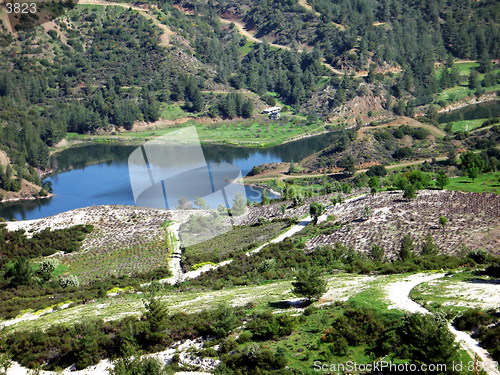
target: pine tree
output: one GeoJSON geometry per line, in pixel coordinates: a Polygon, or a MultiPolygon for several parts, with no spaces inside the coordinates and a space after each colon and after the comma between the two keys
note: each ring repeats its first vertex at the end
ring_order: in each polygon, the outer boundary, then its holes
{"type": "Polygon", "coordinates": [[[406,261],[412,258],[413,256],[414,246],[414,242],[412,238],[408,235],[405,235],[402,240],[402,241],[399,253],[399,259],[402,261],[406,261]]]}
{"type": "Polygon", "coordinates": [[[240,216],[241,215],[246,211],[246,206],[247,208],[246,202],[242,195],[238,192],[235,196],[233,200],[233,204],[231,208],[231,214],[236,216],[240,216]]]}
{"type": "Polygon", "coordinates": [[[423,256],[436,255],[438,251],[438,249],[434,242],[433,237],[431,233],[428,233],[425,238],[421,253],[423,256]]]}
{"type": "Polygon", "coordinates": [[[296,281],[292,283],[293,287],[292,293],[300,295],[306,297],[310,301],[319,299],[327,290],[327,282],[321,276],[319,272],[311,268],[307,268],[299,271],[296,277],[296,281]]]}

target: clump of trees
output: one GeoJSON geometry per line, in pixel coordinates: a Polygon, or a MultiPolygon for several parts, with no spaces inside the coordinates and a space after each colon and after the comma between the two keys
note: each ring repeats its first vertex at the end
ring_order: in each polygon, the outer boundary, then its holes
{"type": "Polygon", "coordinates": [[[0,257],[0,263],[3,264],[16,257],[34,258],[41,256],[48,256],[60,251],[66,253],[70,253],[78,250],[85,236],[93,230],[93,225],[77,225],[64,229],[52,230],[48,228],[33,234],[31,238],[27,237],[24,230],[12,231],[7,230],[5,224],[0,224],[0,238],[3,242],[2,249],[2,253],[0,257]]]}

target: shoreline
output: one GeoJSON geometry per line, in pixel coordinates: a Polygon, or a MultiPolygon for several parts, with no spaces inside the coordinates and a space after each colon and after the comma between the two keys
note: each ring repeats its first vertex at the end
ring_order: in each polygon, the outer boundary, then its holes
{"type": "MultiPolygon", "coordinates": [[[[82,139],[68,140],[68,144],[63,147],[52,147],[49,153],[50,157],[58,153],[75,147],[82,146],[100,144],[120,145],[127,146],[141,145],[146,142],[154,138],[147,138],[135,139],[126,137],[112,136],[108,138],[102,138],[90,136],[88,139],[82,139]]],[[[218,141],[206,140],[200,140],[202,145],[218,145],[236,147],[245,147],[258,149],[262,149],[276,147],[303,139],[335,132],[343,129],[334,129],[332,130],[326,130],[314,133],[308,133],[288,139],[282,142],[274,143],[270,142],[266,143],[242,142],[237,142],[233,140],[218,141]]]]}
{"type": "Polygon", "coordinates": [[[8,203],[24,201],[37,200],[43,199],[47,199],[51,198],[56,195],[53,193],[48,193],[46,196],[34,197],[35,196],[27,197],[13,198],[9,199],[5,199],[0,201],[0,205],[4,203],[8,203]]]}
{"type": "Polygon", "coordinates": [[[491,93],[488,93],[479,98],[473,97],[468,97],[464,98],[441,109],[436,112],[440,113],[445,113],[460,109],[471,105],[475,105],[485,103],[487,102],[500,100],[500,97],[497,96],[495,92],[491,93]]]}

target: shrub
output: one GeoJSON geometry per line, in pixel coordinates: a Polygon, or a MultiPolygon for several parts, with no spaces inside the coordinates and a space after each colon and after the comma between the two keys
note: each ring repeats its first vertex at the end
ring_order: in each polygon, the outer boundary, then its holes
{"type": "Polygon", "coordinates": [[[494,318],[487,313],[478,309],[471,309],[466,311],[461,315],[454,319],[453,324],[458,330],[465,331],[472,331],[478,329],[480,326],[490,324],[494,318]]]}
{"type": "Polygon", "coordinates": [[[254,339],[263,339],[263,340],[276,338],[286,336],[292,333],[293,330],[298,323],[298,318],[296,317],[285,314],[273,314],[270,312],[265,312],[259,315],[258,315],[249,323],[247,327],[252,333],[254,339]]]}
{"type": "Polygon", "coordinates": [[[69,276],[64,276],[59,279],[59,283],[62,288],[73,287],[78,287],[80,284],[77,276],[71,275],[67,275],[69,276]]]}

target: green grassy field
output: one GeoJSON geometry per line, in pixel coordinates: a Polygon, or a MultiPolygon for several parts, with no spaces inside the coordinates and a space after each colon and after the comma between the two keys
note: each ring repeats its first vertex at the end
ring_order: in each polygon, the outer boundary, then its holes
{"type": "MultiPolygon", "coordinates": [[[[474,95],[475,91],[468,88],[468,78],[471,70],[479,68],[479,63],[475,62],[468,62],[466,63],[459,63],[453,64],[456,68],[461,76],[461,81],[459,85],[446,89],[436,95],[435,101],[436,103],[443,102],[452,102],[463,99],[463,98],[474,95]]],[[[496,91],[500,89],[500,85],[496,85],[483,88],[485,92],[492,92],[496,91]]],[[[442,66],[436,70],[436,77],[441,77],[442,66]]],[[[484,74],[479,74],[479,79],[482,81],[484,77],[484,74]]],[[[500,69],[495,69],[494,71],[497,75],[500,69]]]]}
{"type": "Polygon", "coordinates": [[[185,111],[177,104],[162,104],[160,111],[160,117],[161,119],[170,120],[174,120],[190,116],[196,117],[196,115],[190,113],[185,111]]]}
{"type": "Polygon", "coordinates": [[[474,94],[474,90],[472,90],[465,86],[455,86],[444,90],[440,93],[438,94],[436,98],[436,102],[444,101],[447,102],[453,102],[464,98],[465,97],[470,96],[474,94]]]}
{"type": "Polygon", "coordinates": [[[449,183],[444,187],[448,190],[482,193],[487,192],[495,193],[496,194],[500,194],[500,172],[496,172],[494,173],[484,173],[479,175],[473,182],[470,178],[463,176],[462,177],[450,178],[449,183]]]}
{"type": "Polygon", "coordinates": [[[324,124],[320,123],[307,124],[304,120],[296,117],[285,116],[281,120],[269,121],[263,118],[244,120],[225,121],[210,123],[200,123],[195,120],[189,121],[181,125],[169,126],[161,129],[125,132],[115,135],[90,135],[84,134],[68,133],[66,139],[73,140],[95,142],[132,142],[146,141],[151,139],[169,133],[173,130],[188,126],[196,126],[201,141],[205,143],[227,144],[240,145],[252,147],[266,147],[278,145],[296,138],[304,136],[317,134],[325,130],[324,124]]]}
{"type": "Polygon", "coordinates": [[[240,46],[240,51],[243,56],[246,56],[253,48],[255,44],[255,43],[249,40],[247,40],[245,44],[241,47],[240,46]]]}
{"type": "Polygon", "coordinates": [[[474,120],[466,120],[454,122],[451,123],[453,133],[454,132],[467,132],[477,128],[481,127],[482,125],[487,119],[476,119],[474,120]]]}

